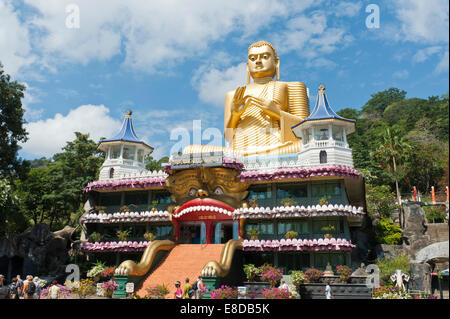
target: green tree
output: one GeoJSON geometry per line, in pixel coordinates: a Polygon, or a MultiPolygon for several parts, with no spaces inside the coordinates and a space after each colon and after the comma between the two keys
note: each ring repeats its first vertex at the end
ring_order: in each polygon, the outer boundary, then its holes
{"type": "Polygon", "coordinates": [[[396,133],[391,131],[388,127],[384,132],[382,136],[382,141],[375,153],[371,154],[376,158],[387,164],[388,170],[392,170],[394,174],[395,184],[398,204],[401,205],[401,197],[399,188],[398,177],[398,170],[397,166],[399,161],[403,160],[411,147],[404,139],[399,137],[396,133]]]}
{"type": "Polygon", "coordinates": [[[54,155],[52,161],[45,166],[32,168],[23,181],[18,181],[18,188],[20,192],[20,197],[24,207],[24,215],[35,223],[48,223],[52,229],[58,229],[68,224],[71,225],[75,224],[78,218],[82,214],[84,200],[83,189],[89,181],[98,179],[99,169],[104,160],[102,154],[97,151],[97,143],[89,139],[89,135],[75,132],[76,139],[67,143],[62,152],[54,155]]]}
{"type": "Polygon", "coordinates": [[[371,118],[374,117],[381,117],[384,111],[387,107],[393,103],[404,99],[407,93],[406,91],[401,91],[397,88],[390,88],[390,89],[376,93],[376,94],[371,95],[371,99],[362,107],[362,113],[366,116],[371,118]]]}
{"type": "Polygon", "coordinates": [[[28,167],[22,160],[17,158],[17,154],[20,148],[19,143],[27,141],[27,133],[24,127],[25,122],[23,118],[24,112],[21,100],[24,96],[25,86],[15,81],[12,81],[10,75],[4,73],[2,64],[0,62],[0,155],[0,174],[7,178],[17,174],[21,176],[25,173],[28,167]]]}
{"type": "Polygon", "coordinates": [[[389,186],[385,185],[378,186],[374,186],[370,184],[366,184],[366,193],[367,209],[369,214],[373,216],[390,217],[393,211],[399,207],[395,202],[395,194],[391,190],[389,186]]]}
{"type": "Polygon", "coordinates": [[[168,163],[169,161],[169,157],[165,156],[158,160],[153,159],[153,157],[151,156],[147,156],[145,160],[146,165],[146,169],[151,171],[155,171],[162,170],[163,168],[162,164],[164,163],[168,163]]]}

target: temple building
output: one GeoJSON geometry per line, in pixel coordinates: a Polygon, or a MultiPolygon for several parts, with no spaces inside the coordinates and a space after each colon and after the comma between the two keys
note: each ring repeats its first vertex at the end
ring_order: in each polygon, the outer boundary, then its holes
{"type": "Polygon", "coordinates": [[[324,84],[319,87],[314,108],[310,113],[305,84],[298,82],[271,81],[278,72],[279,60],[273,47],[266,42],[258,42],[249,48],[249,76],[255,81],[228,94],[226,100],[224,129],[231,143],[223,148],[195,145],[178,154],[172,154],[169,163],[160,171],[145,171],[144,158],[154,149],[138,139],[133,128],[131,112],[128,112],[118,135],[111,139],[101,141],[98,148],[107,154],[98,179],[88,184],[84,190],[89,199],[86,212],[80,220],[84,230],[82,250],[91,260],[102,260],[117,267],[116,276],[121,288],[114,294],[118,297],[124,296],[125,282],[135,282],[139,295],[145,295],[145,287],[165,283],[171,290],[174,282],[203,275],[210,288],[223,284],[239,285],[245,280],[243,265],[269,263],[283,270],[286,276],[293,270],[305,270],[313,267],[324,270],[326,266],[348,265],[357,268],[367,251],[357,246],[358,238],[356,234],[366,216],[364,181],[362,174],[353,168],[352,151],[347,142],[347,136],[355,131],[355,121],[341,117],[334,112],[327,98],[324,84]],[[251,150],[242,148],[247,137],[265,141],[251,150]],[[270,72],[259,76],[260,68],[252,68],[260,59],[270,72]],[[128,236],[118,239],[117,231],[128,236]],[[287,233],[296,235],[290,239],[287,233]]]}

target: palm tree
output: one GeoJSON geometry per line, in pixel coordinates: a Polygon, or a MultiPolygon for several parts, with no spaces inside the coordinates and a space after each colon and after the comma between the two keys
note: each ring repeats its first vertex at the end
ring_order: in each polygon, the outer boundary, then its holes
{"type": "Polygon", "coordinates": [[[387,127],[382,136],[382,142],[377,150],[376,150],[374,155],[379,158],[384,162],[388,163],[387,165],[389,171],[393,171],[394,175],[398,205],[401,205],[401,197],[399,189],[398,180],[398,173],[397,166],[398,162],[402,160],[407,156],[407,151],[412,148],[403,138],[399,138],[397,134],[391,132],[391,130],[387,127]]]}

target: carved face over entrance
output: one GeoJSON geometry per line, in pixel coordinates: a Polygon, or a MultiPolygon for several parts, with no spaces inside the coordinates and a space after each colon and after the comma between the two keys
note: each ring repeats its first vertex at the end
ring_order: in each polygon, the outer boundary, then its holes
{"type": "Polygon", "coordinates": [[[167,185],[173,201],[180,206],[192,200],[209,198],[226,204],[234,208],[240,207],[241,202],[248,194],[247,189],[250,184],[241,182],[237,178],[239,173],[236,170],[228,168],[199,167],[199,168],[190,169],[177,172],[167,178],[167,185]]]}

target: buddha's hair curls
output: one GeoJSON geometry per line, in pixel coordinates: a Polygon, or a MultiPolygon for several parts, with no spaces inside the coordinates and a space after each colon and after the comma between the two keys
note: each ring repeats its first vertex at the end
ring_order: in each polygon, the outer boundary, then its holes
{"type": "Polygon", "coordinates": [[[262,40],[263,41],[258,41],[254,43],[249,46],[248,50],[249,52],[251,48],[264,46],[265,45],[269,46],[272,50],[273,51],[275,60],[278,59],[277,53],[273,45],[270,43],[266,41],[262,40]]]}

